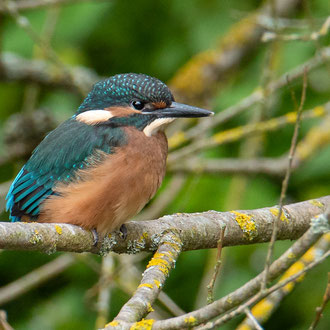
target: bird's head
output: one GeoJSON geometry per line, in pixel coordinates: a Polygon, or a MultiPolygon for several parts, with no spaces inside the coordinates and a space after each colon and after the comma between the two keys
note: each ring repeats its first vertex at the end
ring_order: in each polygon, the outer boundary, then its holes
{"type": "Polygon", "coordinates": [[[175,102],[172,94],[168,87],[158,79],[142,74],[126,73],[128,74],[119,74],[99,82],[94,85],[91,91],[78,109],[75,118],[90,125],[132,126],[142,131],[148,136],[152,135],[165,125],[177,118],[190,118],[211,116],[213,112],[195,107],[175,102]]]}

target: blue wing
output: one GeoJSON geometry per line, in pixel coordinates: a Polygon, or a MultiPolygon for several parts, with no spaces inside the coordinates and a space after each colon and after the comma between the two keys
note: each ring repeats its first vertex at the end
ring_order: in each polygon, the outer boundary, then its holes
{"type": "Polygon", "coordinates": [[[59,126],[45,137],[45,138],[34,151],[31,157],[18,174],[13,182],[7,195],[7,208],[10,212],[10,217],[12,221],[19,221],[24,214],[33,219],[37,219],[42,202],[49,196],[55,193],[53,189],[58,182],[67,183],[72,182],[79,179],[77,170],[88,167],[93,166],[103,160],[97,157],[96,150],[101,150],[109,154],[113,152],[113,147],[123,143],[125,139],[123,132],[120,128],[113,128],[102,125],[93,126],[82,123],[71,118],[59,126]]]}

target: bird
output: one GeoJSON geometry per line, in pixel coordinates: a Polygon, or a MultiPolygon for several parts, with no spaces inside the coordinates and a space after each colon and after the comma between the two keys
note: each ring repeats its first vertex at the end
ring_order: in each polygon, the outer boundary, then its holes
{"type": "Polygon", "coordinates": [[[212,115],[211,111],[176,102],[168,86],[158,79],[144,74],[125,73],[115,75],[96,83],[72,117],[65,121],[47,135],[35,149],[12,183],[6,198],[7,202],[6,207],[11,221],[36,221],[42,223],[69,223],[95,232],[102,237],[118,228],[125,234],[126,230],[124,224],[140,211],[150,201],[160,186],[165,174],[168,145],[164,127],[177,118],[187,118],[206,117],[212,115]]]}

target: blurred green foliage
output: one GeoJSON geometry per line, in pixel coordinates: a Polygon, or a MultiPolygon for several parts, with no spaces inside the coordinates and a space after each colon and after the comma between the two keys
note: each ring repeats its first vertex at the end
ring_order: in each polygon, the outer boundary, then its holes
{"type": "MultiPolygon", "coordinates": [[[[59,11],[59,15],[52,41],[53,47],[65,63],[90,67],[105,77],[120,72],[143,72],[167,81],[192,56],[200,51],[213,47],[220,36],[224,35],[233,24],[259,6],[259,1],[228,1],[206,0],[161,1],[155,2],[144,0],[132,2],[128,0],[116,1],[86,2],[64,6],[59,11]]],[[[65,272],[40,287],[1,307],[7,311],[9,321],[15,329],[51,330],[56,329],[92,329],[95,322],[95,298],[86,298],[86,293],[98,280],[97,275],[82,263],[77,263],[65,272]]],[[[266,325],[265,329],[305,329],[313,320],[315,307],[320,304],[327,280],[328,262],[309,273],[306,279],[283,303],[280,308],[266,325]]],[[[227,197],[233,177],[229,176],[190,175],[182,191],[164,213],[205,211],[210,209],[227,210],[230,204],[227,197]]],[[[181,255],[165,286],[165,291],[186,311],[193,310],[198,289],[210,251],[191,251],[181,255]]],[[[264,245],[227,248],[224,250],[223,265],[215,297],[220,297],[241,285],[261,271],[266,251],[264,245]]],[[[219,90],[211,104],[217,112],[236,103],[260,85],[267,52],[266,45],[261,45],[244,63],[219,90]]],[[[329,194],[330,178],[330,148],[326,147],[316,154],[293,174],[289,189],[287,201],[298,201],[329,194]]],[[[270,206],[278,202],[282,179],[259,175],[248,178],[248,186],[240,202],[240,208],[244,209],[270,206]]],[[[34,253],[5,251],[0,254],[0,286],[7,284],[55,257],[34,253]]],[[[36,107],[46,108],[53,113],[59,122],[72,115],[81,102],[80,98],[65,91],[41,88],[36,107]]],[[[314,54],[316,49],[315,42],[298,42],[280,43],[277,52],[276,76],[304,62],[314,54]]],[[[31,59],[35,53],[35,45],[23,31],[9,18],[4,16],[1,50],[15,53],[31,59]]],[[[13,113],[21,111],[27,86],[20,83],[8,83],[0,82],[0,114],[1,124],[13,113]]],[[[305,109],[324,103],[330,95],[329,71],[323,68],[311,74],[305,109]]],[[[289,148],[293,127],[286,127],[264,136],[261,155],[273,157],[282,155],[289,148]]],[[[301,8],[294,18],[308,19],[312,16],[318,22],[323,20],[330,12],[329,0],[317,0],[309,3],[309,10],[301,8]]],[[[278,93],[266,117],[278,116],[293,110],[294,106],[288,88],[278,93]]],[[[42,30],[49,13],[44,8],[24,13],[28,18],[37,32],[42,30]]],[[[237,157],[240,151],[240,142],[206,153],[218,157],[237,157]]],[[[118,289],[114,289],[109,318],[114,317],[128,296],[118,289]]],[[[10,180],[20,167],[21,163],[0,167],[2,182],[10,180]]],[[[252,114],[248,112],[237,117],[219,129],[228,128],[245,124],[252,114]]],[[[329,305],[318,329],[328,329],[330,320],[329,305]]],[[[318,119],[302,124],[301,136],[311,127],[319,123],[318,119]]],[[[279,242],[276,246],[276,256],[280,255],[291,243],[279,242]]],[[[292,85],[298,99],[301,91],[301,81],[292,85]]],[[[224,328],[233,329],[240,320],[234,320],[224,328]]],[[[329,44],[329,36],[319,41],[319,46],[329,44]]],[[[100,262],[100,257],[93,256],[96,262],[100,262]]],[[[6,152],[2,146],[0,156],[6,152]]],[[[0,125],[0,135],[4,131],[0,125]]]]}

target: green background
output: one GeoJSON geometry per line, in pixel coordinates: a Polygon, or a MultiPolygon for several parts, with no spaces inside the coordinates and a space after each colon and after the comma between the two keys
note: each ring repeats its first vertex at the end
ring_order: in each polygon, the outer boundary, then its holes
{"type": "MultiPolygon", "coordinates": [[[[61,7],[52,42],[52,46],[64,63],[72,65],[81,65],[94,69],[101,77],[123,72],[138,72],[145,73],[166,81],[173,77],[179,68],[198,52],[214,47],[233,25],[261,4],[257,1],[220,1],[212,0],[150,1],[146,0],[134,1],[123,0],[86,2],[61,7]]],[[[9,323],[16,329],[92,329],[95,323],[95,298],[85,294],[98,280],[97,274],[84,264],[78,262],[60,275],[0,308],[7,310],[9,323]]],[[[291,295],[286,298],[273,316],[265,325],[265,329],[303,329],[308,327],[314,318],[315,307],[320,305],[327,281],[328,262],[312,270],[291,295]]],[[[225,211],[229,209],[228,190],[234,177],[230,175],[206,175],[190,174],[184,188],[162,214],[211,210],[225,211]]],[[[266,253],[266,245],[260,245],[225,248],[223,252],[223,264],[216,291],[216,297],[222,297],[259,273],[262,269],[266,253]]],[[[182,253],[163,290],[186,311],[192,310],[196,304],[197,289],[206,267],[210,250],[182,253]]],[[[215,112],[219,112],[253,92],[260,84],[268,48],[263,43],[250,55],[220,88],[210,103],[215,112]]],[[[292,175],[286,202],[300,201],[329,194],[330,172],[330,146],[319,151],[292,175]]],[[[248,188],[244,191],[239,207],[243,209],[250,209],[278,204],[282,178],[256,175],[248,177],[248,188]]],[[[5,285],[56,257],[34,252],[22,252],[4,251],[0,254],[0,286],[5,285]]],[[[36,105],[52,113],[59,123],[74,113],[82,100],[79,96],[60,89],[41,88],[36,105]]],[[[0,32],[2,51],[9,51],[31,59],[35,52],[35,45],[23,30],[17,27],[11,18],[4,15],[0,32]]],[[[280,44],[277,56],[278,60],[275,77],[309,59],[316,51],[316,43],[296,41],[280,44]]],[[[13,114],[21,111],[27,84],[0,81],[0,134],[2,138],[6,120],[13,114]]],[[[305,110],[329,100],[330,88],[329,70],[323,68],[310,73],[305,110]]],[[[265,135],[261,155],[272,157],[280,156],[289,149],[293,127],[287,127],[265,135]]],[[[318,28],[330,11],[329,0],[317,0],[309,4],[309,8],[300,8],[294,17],[313,20],[318,28]]],[[[293,110],[294,106],[288,88],[280,91],[276,97],[276,105],[270,115],[279,116],[293,110]]],[[[238,157],[242,141],[209,151],[204,155],[215,157],[238,157]]],[[[48,16],[45,8],[24,12],[36,31],[40,32],[48,16]]],[[[130,297],[118,289],[113,289],[109,319],[114,317],[122,305],[130,297]]],[[[24,160],[10,163],[0,168],[0,180],[4,182],[13,178],[23,164],[24,160]]],[[[220,127],[216,131],[247,123],[249,116],[244,114],[220,127]]],[[[320,124],[321,118],[302,123],[301,136],[311,127],[320,124]]],[[[329,305],[318,328],[325,330],[330,323],[329,305]]],[[[278,256],[290,246],[291,242],[278,242],[274,253],[278,256]]],[[[292,85],[299,100],[301,90],[301,81],[292,85]]],[[[147,254],[138,266],[142,272],[151,255],[147,254]]],[[[233,329],[242,318],[229,322],[224,329],[233,329]]],[[[319,40],[319,46],[329,45],[329,36],[319,40]]],[[[1,138],[0,156],[7,152],[1,138]]],[[[2,214],[1,220],[8,220],[8,214],[2,214]]],[[[93,256],[96,262],[100,263],[101,257],[93,256]]],[[[299,34],[311,30],[303,30],[298,30],[299,34]]],[[[169,174],[164,185],[168,184],[169,174]]]]}

